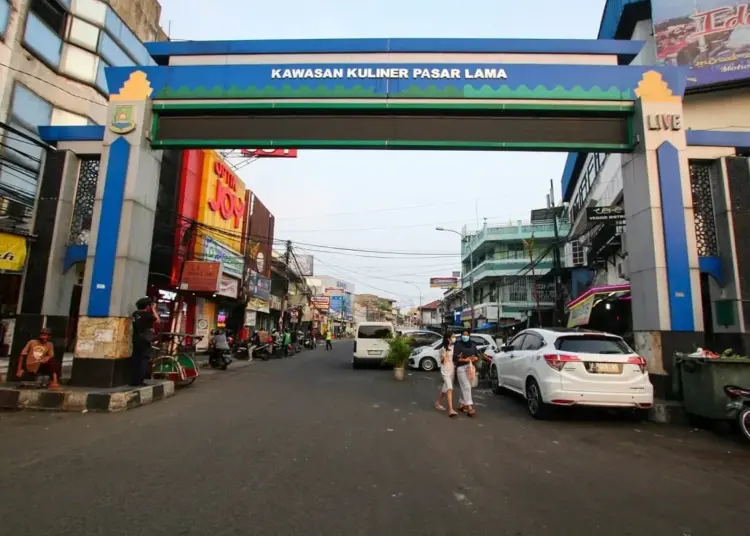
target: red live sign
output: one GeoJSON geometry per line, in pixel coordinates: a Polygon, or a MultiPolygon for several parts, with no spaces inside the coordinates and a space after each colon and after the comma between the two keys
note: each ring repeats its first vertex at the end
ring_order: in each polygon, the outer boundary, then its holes
{"type": "Polygon", "coordinates": [[[249,157],[276,157],[297,158],[297,149],[241,149],[241,155],[249,157]]]}

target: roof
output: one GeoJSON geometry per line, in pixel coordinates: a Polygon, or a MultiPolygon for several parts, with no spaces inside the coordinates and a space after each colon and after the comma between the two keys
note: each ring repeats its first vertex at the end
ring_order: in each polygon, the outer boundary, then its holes
{"type": "Polygon", "coordinates": [[[436,301],[429,302],[429,303],[422,306],[421,307],[422,310],[435,310],[439,308],[441,301],[439,300],[434,300],[436,301]]]}
{"type": "Polygon", "coordinates": [[[519,54],[564,54],[617,56],[619,64],[628,64],[641,50],[644,42],[597,39],[516,39],[473,38],[353,38],[345,39],[240,40],[234,41],[163,41],[146,43],[146,49],[156,62],[163,65],[168,63],[169,56],[280,54],[344,54],[367,53],[433,53],[440,54],[453,53],[476,54],[492,53],[519,54]]]}

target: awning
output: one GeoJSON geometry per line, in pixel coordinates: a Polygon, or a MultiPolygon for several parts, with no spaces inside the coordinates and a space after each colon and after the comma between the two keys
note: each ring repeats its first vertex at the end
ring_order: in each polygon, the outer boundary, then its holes
{"type": "Polygon", "coordinates": [[[580,326],[588,324],[591,312],[598,301],[605,297],[615,298],[630,293],[630,283],[624,284],[592,287],[580,296],[567,304],[567,308],[569,312],[568,322],[567,327],[573,327],[580,326]]]}

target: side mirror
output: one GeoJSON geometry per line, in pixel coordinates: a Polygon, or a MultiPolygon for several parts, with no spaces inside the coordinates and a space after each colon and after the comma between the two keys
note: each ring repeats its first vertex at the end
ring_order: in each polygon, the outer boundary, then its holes
{"type": "Polygon", "coordinates": [[[509,345],[504,345],[501,347],[501,351],[504,352],[510,352],[512,349],[513,348],[509,345]]]}

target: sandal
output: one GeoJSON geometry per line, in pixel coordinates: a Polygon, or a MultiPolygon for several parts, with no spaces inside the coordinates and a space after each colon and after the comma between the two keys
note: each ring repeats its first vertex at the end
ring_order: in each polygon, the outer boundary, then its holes
{"type": "Polygon", "coordinates": [[[435,405],[435,409],[439,410],[440,411],[446,411],[446,408],[443,406],[437,403],[435,405]]]}
{"type": "Polygon", "coordinates": [[[453,411],[449,413],[449,417],[452,418],[456,417],[459,414],[455,411],[453,411]]]}
{"type": "Polygon", "coordinates": [[[473,408],[469,408],[466,412],[467,416],[472,417],[474,417],[476,413],[476,410],[473,408]]]}

